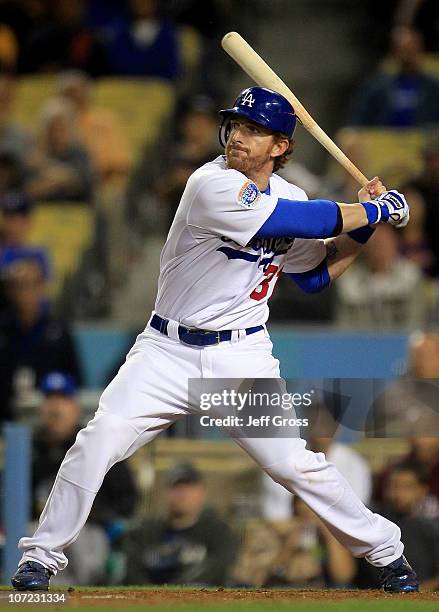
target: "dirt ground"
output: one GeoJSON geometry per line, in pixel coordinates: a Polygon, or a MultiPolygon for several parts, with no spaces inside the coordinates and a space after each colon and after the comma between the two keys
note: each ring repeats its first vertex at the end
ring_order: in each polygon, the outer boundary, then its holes
{"type": "Polygon", "coordinates": [[[122,607],[141,604],[148,606],[186,604],[205,606],[212,604],[239,602],[247,603],[258,602],[308,603],[325,601],[330,602],[353,600],[368,601],[373,600],[397,600],[423,602],[429,601],[437,604],[439,610],[439,593],[423,593],[395,595],[385,594],[379,591],[359,591],[337,590],[326,591],[316,590],[239,590],[215,589],[193,589],[165,590],[157,588],[148,590],[132,591],[128,590],[96,591],[69,591],[69,604],[74,607],[91,606],[112,606],[122,607]]]}

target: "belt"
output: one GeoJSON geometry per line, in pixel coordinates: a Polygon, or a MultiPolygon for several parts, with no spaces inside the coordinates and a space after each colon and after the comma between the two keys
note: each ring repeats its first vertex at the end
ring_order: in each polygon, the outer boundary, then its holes
{"type": "MultiPolygon", "coordinates": [[[[188,345],[203,346],[216,345],[223,341],[230,341],[232,337],[232,330],[217,331],[213,331],[197,329],[191,329],[181,325],[178,325],[178,334],[180,341],[188,345]]],[[[169,321],[155,314],[151,318],[149,325],[164,335],[168,335],[167,329],[169,321]]],[[[245,329],[246,335],[250,335],[264,329],[264,325],[259,325],[245,329]]]]}

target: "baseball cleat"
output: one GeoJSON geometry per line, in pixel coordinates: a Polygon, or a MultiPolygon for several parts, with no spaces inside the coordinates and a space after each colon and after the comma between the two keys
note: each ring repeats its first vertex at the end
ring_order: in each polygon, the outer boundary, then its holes
{"type": "Polygon", "coordinates": [[[20,565],[11,580],[13,587],[18,590],[48,590],[49,588],[50,579],[53,573],[42,565],[36,562],[29,561],[20,565]]]}
{"type": "Polygon", "coordinates": [[[384,591],[392,593],[396,593],[417,592],[419,589],[419,584],[417,575],[404,556],[401,557],[385,567],[381,568],[380,573],[380,579],[381,585],[384,591]]]}

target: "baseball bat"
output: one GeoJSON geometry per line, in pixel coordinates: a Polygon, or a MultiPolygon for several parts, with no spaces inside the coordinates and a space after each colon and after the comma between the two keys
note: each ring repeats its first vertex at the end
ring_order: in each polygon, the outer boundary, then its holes
{"type": "Polygon", "coordinates": [[[281,79],[255,51],[238,32],[229,32],[222,39],[222,47],[258,85],[272,89],[284,96],[292,105],[298,118],[304,126],[316,139],[342,166],[363,188],[368,182],[367,178],[320,127],[289,88],[281,79]]]}

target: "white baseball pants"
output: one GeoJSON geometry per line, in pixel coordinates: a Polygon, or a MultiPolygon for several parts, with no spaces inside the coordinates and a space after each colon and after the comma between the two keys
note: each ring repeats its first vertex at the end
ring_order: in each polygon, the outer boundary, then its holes
{"type": "MultiPolygon", "coordinates": [[[[63,550],[74,542],[88,517],[92,504],[106,474],[113,464],[127,458],[139,448],[152,440],[173,422],[188,413],[187,378],[276,378],[280,376],[278,360],[272,356],[272,345],[266,330],[245,337],[235,332],[231,340],[206,348],[190,347],[147,327],[137,340],[116,377],[104,391],[94,417],[79,434],[62,463],[34,535],[20,539],[19,548],[24,552],[19,564],[29,560],[39,562],[55,573],[65,568],[68,562],[63,550]]],[[[387,519],[370,511],[355,495],[347,482],[325,458],[324,454],[307,451],[305,441],[299,438],[242,438],[235,440],[274,480],[302,498],[322,519],[337,539],[357,557],[365,557],[373,565],[382,567],[399,558],[403,552],[399,528],[387,519]]]]}

